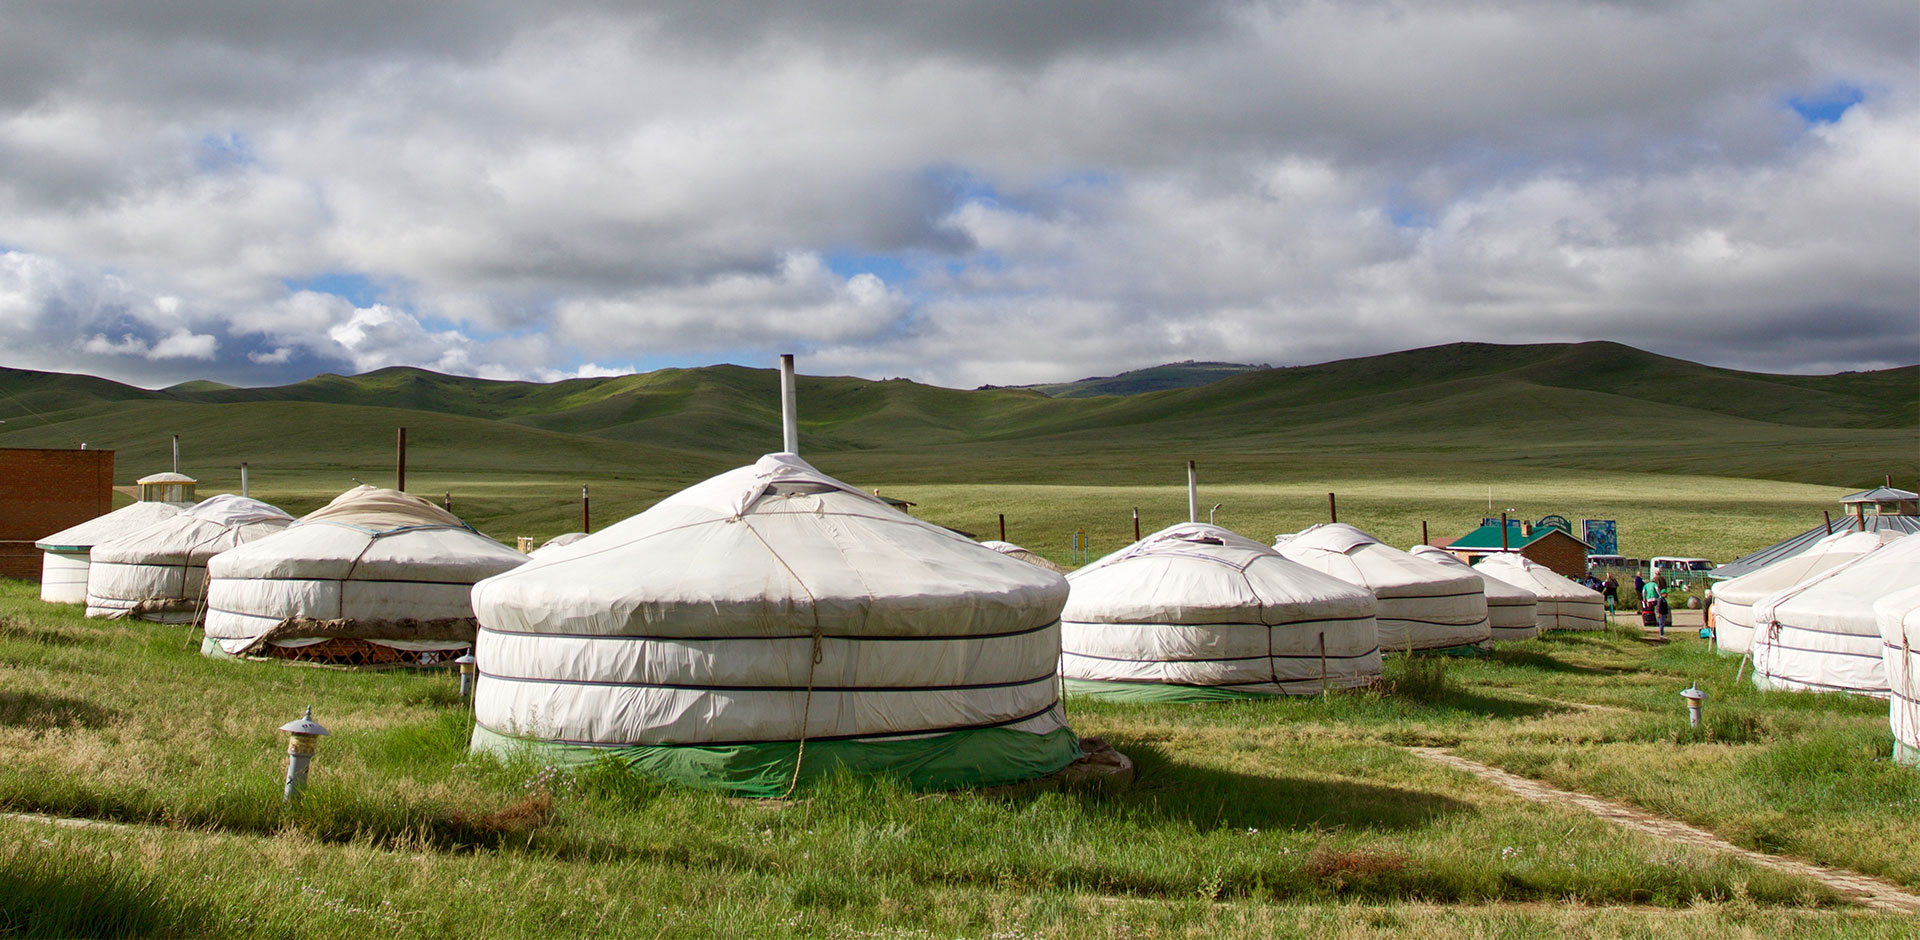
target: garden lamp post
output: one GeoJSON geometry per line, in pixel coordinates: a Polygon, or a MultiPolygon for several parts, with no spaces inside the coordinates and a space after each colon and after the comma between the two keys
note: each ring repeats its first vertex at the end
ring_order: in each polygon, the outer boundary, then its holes
{"type": "Polygon", "coordinates": [[[470,651],[453,660],[459,666],[459,693],[463,701],[468,701],[472,699],[477,669],[477,660],[470,651]]]}
{"type": "Polygon", "coordinates": [[[316,752],[319,738],[331,734],[327,729],[312,719],[311,708],[309,704],[303,717],[281,726],[280,730],[289,733],[288,760],[283,796],[283,800],[289,802],[304,788],[311,760],[316,752]]]}
{"type": "Polygon", "coordinates": [[[1698,689],[1696,682],[1687,689],[1680,692],[1681,696],[1687,700],[1690,726],[1694,728],[1701,727],[1703,702],[1709,696],[1706,692],[1698,689]]]}

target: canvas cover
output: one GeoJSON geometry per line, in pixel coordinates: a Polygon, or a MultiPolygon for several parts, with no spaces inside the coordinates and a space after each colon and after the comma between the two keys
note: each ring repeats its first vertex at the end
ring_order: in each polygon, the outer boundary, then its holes
{"type": "Polygon", "coordinates": [[[1712,589],[1715,639],[1718,652],[1729,655],[1744,655],[1750,651],[1754,630],[1754,605],[1768,596],[1832,569],[1872,551],[1902,536],[1897,530],[1846,531],[1824,536],[1800,552],[1780,559],[1747,574],[1718,583],[1712,589]]]}
{"type": "Polygon", "coordinates": [[[334,638],[352,638],[408,650],[452,650],[472,645],[475,625],[468,595],[474,582],[525,563],[527,556],[478,533],[439,506],[398,491],[361,485],[277,533],[215,555],[208,563],[206,634],[209,643],[228,655],[255,652],[261,645],[304,646],[334,638]]]}
{"type": "Polygon", "coordinates": [[[1913,585],[1884,596],[1874,604],[1874,615],[1882,641],[1882,649],[1890,696],[1890,727],[1895,740],[1895,759],[1909,765],[1920,763],[1920,585],[1913,585]]]}
{"type": "Polygon", "coordinates": [[[1378,599],[1378,638],[1380,647],[1387,653],[1461,647],[1489,642],[1492,636],[1482,578],[1426,560],[1386,545],[1365,532],[1345,523],[1317,525],[1276,543],[1278,552],[1288,559],[1372,591],[1378,599]]]}
{"type": "Polygon", "coordinates": [[[140,501],[52,534],[36,541],[36,547],[44,553],[41,598],[45,602],[85,604],[90,553],[94,545],[134,532],[193,507],[194,503],[183,502],[140,501]]]}
{"type": "Polygon", "coordinates": [[[1072,570],[1016,544],[998,540],[986,540],[979,543],[986,547],[1053,572],[1064,574],[1072,570]]]}
{"type": "Polygon", "coordinates": [[[1607,624],[1605,600],[1602,594],[1516,553],[1503,553],[1484,556],[1472,566],[1476,571],[1531,591],[1536,597],[1539,630],[1602,630],[1607,624]]]}
{"type": "Polygon", "coordinates": [[[1881,631],[1872,606],[1880,599],[1920,582],[1920,535],[1908,535],[1760,600],[1753,608],[1755,628],[1752,643],[1754,681],[1759,688],[1799,691],[1844,692],[1887,698],[1889,691],[1881,631]]]}
{"type": "Polygon", "coordinates": [[[837,768],[900,775],[918,787],[1013,783],[1062,768],[1080,754],[1058,700],[1059,613],[1068,589],[1062,577],[979,545],[823,474],[793,454],[774,454],[686,489],[633,517],[474,586],[471,598],[480,623],[473,748],[490,751],[528,741],[609,754],[653,776],[755,796],[778,796],[837,768]]]}
{"type": "Polygon", "coordinates": [[[1203,700],[1254,695],[1305,694],[1369,684],[1381,675],[1381,657],[1375,618],[1376,602],[1370,591],[1288,560],[1267,546],[1211,524],[1181,522],[1068,574],[1071,593],[1063,615],[1062,673],[1070,691],[1122,699],[1203,700]]]}
{"type": "Polygon", "coordinates": [[[90,554],[86,603],[88,617],[109,618],[134,617],[161,622],[193,622],[204,600],[207,560],[221,552],[285,529],[294,519],[280,509],[260,501],[224,493],[139,530],[95,545],[90,554]]]}
{"type": "Polygon", "coordinates": [[[1415,545],[1408,552],[1416,557],[1446,566],[1471,572],[1481,579],[1485,588],[1492,639],[1496,642],[1522,640],[1536,636],[1539,631],[1537,597],[1533,592],[1475,569],[1450,552],[1432,545],[1415,545]]]}

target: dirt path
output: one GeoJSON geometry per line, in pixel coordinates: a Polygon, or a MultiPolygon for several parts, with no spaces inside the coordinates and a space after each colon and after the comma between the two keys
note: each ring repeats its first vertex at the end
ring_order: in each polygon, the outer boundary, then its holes
{"type": "Polygon", "coordinates": [[[1681,844],[1735,855],[1752,863],[1821,882],[1842,895],[1873,909],[1920,914],[1920,897],[1886,881],[1855,872],[1823,866],[1792,857],[1768,854],[1737,846],[1705,830],[1620,803],[1556,787],[1455,755],[1444,748],[1410,747],[1413,754],[1472,774],[1497,784],[1522,797],[1536,802],[1574,805],[1621,826],[1681,844]]]}

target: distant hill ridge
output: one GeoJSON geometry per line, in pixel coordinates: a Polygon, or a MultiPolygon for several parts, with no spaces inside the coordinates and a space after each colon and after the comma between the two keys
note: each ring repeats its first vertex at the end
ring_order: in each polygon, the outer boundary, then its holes
{"type": "MultiPolygon", "coordinates": [[[[1032,389],[1057,398],[1094,397],[1106,395],[1132,395],[1169,389],[1199,387],[1241,373],[1267,369],[1271,366],[1224,362],[1187,360],[1123,372],[1115,375],[1091,377],[1068,383],[1051,383],[1008,387],[1032,389]]],[[[981,389],[996,388],[989,385],[981,389]]]]}
{"type": "MultiPolygon", "coordinates": [[[[1920,475],[1920,366],[1823,376],[1770,375],[1714,368],[1607,342],[1525,345],[1459,343],[1306,366],[1269,368],[1229,363],[1178,363],[1056,386],[959,390],[895,380],[802,376],[798,382],[805,451],[948,477],[995,472],[1030,480],[1085,480],[1089,466],[1118,467],[1193,453],[1232,454],[1248,474],[1274,459],[1451,463],[1656,470],[1848,485],[1920,475]],[[1150,389],[1155,382],[1193,382],[1215,369],[1225,374],[1211,382],[1150,389]]],[[[389,459],[393,426],[407,425],[415,441],[435,440],[490,465],[693,479],[766,451],[779,442],[777,375],[773,370],[721,365],[549,383],[485,380],[398,366],[354,376],[324,375],[283,386],[239,389],[201,380],[150,391],[90,376],[0,368],[0,446],[95,446],[122,449],[121,469],[148,466],[145,455],[164,455],[168,433],[192,434],[196,451],[238,461],[272,453],[315,467],[389,459]]]]}

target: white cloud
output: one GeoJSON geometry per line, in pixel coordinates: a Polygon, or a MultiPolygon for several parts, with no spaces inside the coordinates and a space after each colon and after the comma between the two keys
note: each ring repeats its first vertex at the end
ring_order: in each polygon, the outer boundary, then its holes
{"type": "Polygon", "coordinates": [[[1920,305],[1920,79],[1911,67],[1920,25],[1904,2],[1847,3],[1811,18],[1796,3],[1568,3],[1287,3],[1020,5],[988,12],[946,5],[737,4],[414,7],[345,3],[255,18],[214,3],[172,4],[164,14],[57,4],[12,13],[0,45],[0,246],[0,360],[161,380],[192,366],[226,379],[401,364],[495,376],[558,377],[628,357],[693,363],[800,348],[836,369],[969,384],[1067,378],[1185,357],[1292,362],[1445,341],[1610,338],[1727,364],[1787,370],[1920,359],[1911,315],[1920,305]],[[1840,122],[1810,128],[1786,103],[1846,85],[1865,96],[1840,122]],[[377,298],[289,288],[338,271],[380,286],[377,298]]]}

